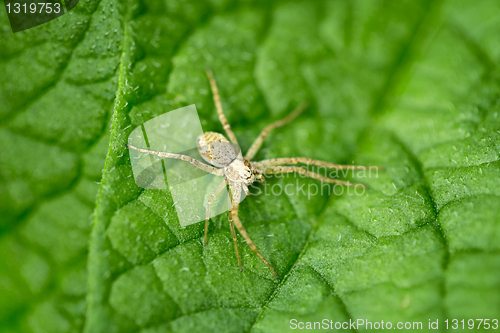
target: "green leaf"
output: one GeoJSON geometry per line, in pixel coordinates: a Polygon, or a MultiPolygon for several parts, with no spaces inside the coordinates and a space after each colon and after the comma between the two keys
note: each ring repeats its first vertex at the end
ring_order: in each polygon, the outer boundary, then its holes
{"type": "Polygon", "coordinates": [[[122,31],[119,12],[114,4],[91,2],[81,3],[69,13],[58,19],[38,27],[14,34],[11,30],[2,3],[0,13],[0,133],[0,237],[0,332],[78,332],[83,330],[85,318],[85,300],[87,288],[87,249],[95,202],[109,141],[108,126],[117,84],[117,70],[121,52],[122,31]],[[114,38],[108,38],[106,32],[111,32],[114,38]]]}
{"type": "Polygon", "coordinates": [[[98,203],[91,245],[87,332],[244,331],[267,332],[288,331],[292,317],[307,323],[329,318],[335,322],[362,319],[372,321],[421,321],[427,329],[429,319],[495,318],[500,312],[496,299],[500,291],[498,245],[499,236],[498,203],[498,86],[496,64],[500,51],[493,32],[500,27],[498,4],[491,1],[478,5],[456,1],[437,5],[427,1],[397,2],[348,2],[251,4],[205,7],[201,2],[164,5],[129,4],[112,135],[98,203]],[[242,201],[240,216],[255,243],[281,277],[278,282],[238,236],[244,271],[239,272],[225,216],[213,220],[207,248],[202,246],[203,224],[180,229],[170,194],[157,190],[141,190],[135,186],[125,145],[129,133],[142,123],[169,110],[196,103],[204,130],[221,131],[204,71],[205,66],[215,71],[225,111],[244,151],[265,125],[280,118],[305,99],[314,105],[292,124],[271,134],[258,158],[305,156],[330,161],[385,166],[385,172],[358,179],[371,187],[361,196],[335,187],[310,195],[317,182],[297,177],[270,180],[270,184],[256,187],[261,194],[242,201]],[[308,190],[272,196],[273,185],[287,185],[308,190]],[[222,229],[213,227],[221,219],[222,229]]]}
{"type": "Polygon", "coordinates": [[[500,5],[494,0],[476,2],[461,0],[364,1],[274,1],[172,0],[161,2],[103,0],[80,3],[71,13],[42,26],[11,35],[3,13],[0,55],[0,76],[10,78],[0,83],[0,210],[2,214],[0,244],[0,308],[0,330],[14,332],[186,332],[289,332],[292,318],[299,322],[348,321],[421,322],[426,330],[429,320],[459,319],[498,318],[500,289],[499,161],[500,139],[498,62],[500,55],[497,33],[500,27],[500,5]],[[241,202],[240,217],[253,240],[281,277],[278,281],[237,234],[244,271],[239,272],[226,214],[211,220],[208,246],[203,248],[203,222],[181,228],[169,192],[142,189],[135,185],[126,144],[129,133],[143,122],[180,107],[196,103],[204,131],[224,132],[217,118],[204,68],[211,67],[217,79],[224,110],[245,152],[265,125],[286,115],[304,99],[312,106],[291,124],[270,134],[256,160],[276,157],[303,156],[334,162],[384,166],[387,171],[371,174],[347,173],[346,178],[370,186],[361,196],[343,187],[318,187],[320,182],[296,176],[272,179],[251,189],[255,194],[241,202]],[[107,156],[94,214],[86,269],[89,223],[106,148],[107,156]],[[293,193],[277,191],[289,185],[293,193]],[[105,133],[111,118],[111,136],[105,133]]]}

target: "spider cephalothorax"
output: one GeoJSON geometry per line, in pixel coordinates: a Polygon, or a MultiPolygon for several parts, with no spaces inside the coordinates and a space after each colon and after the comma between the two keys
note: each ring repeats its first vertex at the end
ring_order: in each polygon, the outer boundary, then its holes
{"type": "Polygon", "coordinates": [[[246,186],[248,186],[253,183],[255,179],[254,175],[252,171],[249,167],[245,165],[243,159],[237,158],[232,162],[224,168],[224,173],[226,177],[229,181],[236,182],[240,182],[246,186]]]}
{"type": "Polygon", "coordinates": [[[268,262],[257,249],[240,220],[238,214],[240,200],[242,195],[241,191],[249,194],[248,186],[255,181],[265,181],[264,174],[291,173],[297,173],[329,183],[334,183],[349,186],[365,187],[362,185],[325,177],[301,167],[289,165],[303,164],[338,169],[358,169],[379,168],[350,165],[341,165],[302,157],[278,158],[254,162],[252,160],[271,130],[285,125],[302,113],[307,107],[307,103],[303,103],[288,116],[267,126],[253,143],[244,157],[241,152],[236,138],[224,115],[217,87],[211,71],[207,69],[207,73],[212,90],[214,100],[219,118],[228,136],[229,140],[220,133],[208,132],[201,134],[197,139],[198,150],[203,159],[212,165],[206,164],[185,155],[160,152],[139,148],[129,145],[129,148],[145,153],[156,155],[160,157],[184,160],[205,171],[225,178],[211,195],[207,204],[204,241],[206,246],[211,204],[215,198],[228,185],[231,201],[229,209],[229,221],[236,254],[240,270],[242,270],[241,262],[238,251],[236,234],[234,224],[250,247],[268,267],[277,279],[278,276],[268,262]]]}

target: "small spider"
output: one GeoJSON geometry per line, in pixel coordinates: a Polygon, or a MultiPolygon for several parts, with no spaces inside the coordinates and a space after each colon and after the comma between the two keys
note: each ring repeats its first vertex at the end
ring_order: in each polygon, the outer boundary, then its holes
{"type": "Polygon", "coordinates": [[[155,155],[164,158],[178,159],[186,161],[202,170],[217,176],[223,176],[224,180],[220,183],[207,202],[204,238],[204,245],[207,246],[207,236],[211,205],[218,194],[220,194],[227,185],[229,186],[230,206],[228,215],[230,227],[240,271],[242,271],[242,266],[238,251],[237,240],[234,225],[236,226],[248,245],[267,266],[275,277],[279,278],[269,263],[257,249],[239,218],[238,213],[242,190],[249,196],[248,186],[256,181],[265,182],[265,175],[284,173],[299,173],[311,178],[317,179],[329,183],[334,183],[343,185],[364,187],[364,185],[328,178],[300,167],[288,165],[304,164],[336,169],[357,169],[380,168],[350,165],[341,165],[312,159],[304,157],[276,158],[255,162],[251,161],[258,151],[267,135],[274,129],[286,125],[299,115],[307,108],[308,104],[304,102],[285,118],[269,125],[264,129],[253,143],[244,158],[239,151],[237,140],[223,112],[220,98],[216,83],[211,71],[206,69],[212,91],[215,104],[220,121],[230,141],[222,134],[214,132],[207,132],[200,135],[197,139],[198,151],[205,161],[209,162],[211,166],[185,155],[154,151],[140,148],[127,144],[129,148],[143,153],[155,155]]]}

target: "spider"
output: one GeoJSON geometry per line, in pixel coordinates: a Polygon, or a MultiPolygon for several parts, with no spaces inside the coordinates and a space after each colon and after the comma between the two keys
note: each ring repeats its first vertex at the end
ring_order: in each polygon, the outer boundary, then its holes
{"type": "Polygon", "coordinates": [[[270,270],[275,278],[280,279],[269,263],[258,250],[243,225],[238,215],[239,206],[242,190],[249,196],[248,186],[257,181],[262,182],[266,181],[264,175],[283,173],[299,173],[305,176],[326,182],[352,186],[366,187],[364,185],[328,178],[300,167],[291,165],[302,164],[337,169],[365,170],[369,168],[380,168],[352,165],[343,165],[301,157],[277,158],[258,161],[252,161],[268,134],[274,129],[286,125],[302,113],[308,106],[307,102],[302,103],[292,112],[288,116],[265,127],[253,143],[244,157],[239,152],[237,139],[224,115],[220,97],[215,79],[211,70],[206,69],[219,119],[229,139],[220,133],[212,132],[206,132],[197,137],[197,144],[198,150],[203,159],[212,165],[209,165],[185,155],[154,151],[140,148],[127,144],[129,148],[143,153],[155,155],[164,158],[179,159],[190,163],[200,169],[217,176],[224,176],[223,180],[211,195],[207,203],[204,236],[204,246],[207,246],[207,237],[211,206],[215,198],[228,186],[230,200],[228,218],[236,255],[240,271],[243,270],[239,254],[235,229],[235,225],[249,246],[270,270]]]}

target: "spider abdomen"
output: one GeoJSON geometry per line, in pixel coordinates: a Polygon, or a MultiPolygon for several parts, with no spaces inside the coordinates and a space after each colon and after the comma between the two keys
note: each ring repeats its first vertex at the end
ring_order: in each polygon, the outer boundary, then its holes
{"type": "Polygon", "coordinates": [[[239,147],[236,145],[229,142],[222,134],[215,132],[206,132],[198,136],[197,140],[197,144],[198,150],[203,159],[213,165],[217,167],[223,167],[228,165],[237,158],[239,151],[239,147]]]}

